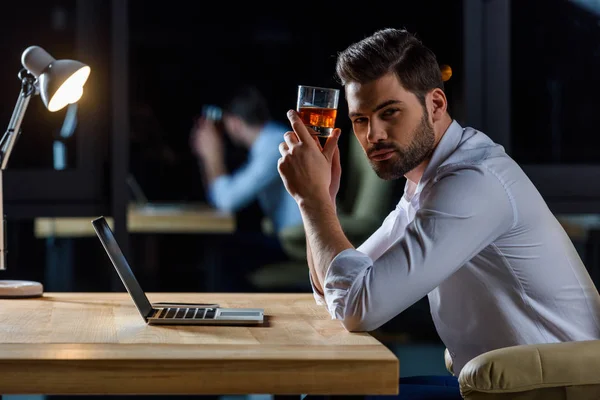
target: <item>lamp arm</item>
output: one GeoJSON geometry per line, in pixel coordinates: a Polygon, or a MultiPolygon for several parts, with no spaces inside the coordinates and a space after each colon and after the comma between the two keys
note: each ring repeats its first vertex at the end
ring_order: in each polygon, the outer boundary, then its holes
{"type": "Polygon", "coordinates": [[[0,270],[6,270],[7,258],[6,227],[6,219],[4,214],[3,205],[3,170],[0,170],[0,214],[1,218],[0,231],[0,270]]]}
{"type": "Polygon", "coordinates": [[[19,76],[22,84],[21,91],[17,100],[8,128],[0,142],[0,169],[5,170],[14,146],[16,140],[20,134],[20,127],[30,100],[32,95],[36,94],[35,77],[25,70],[21,70],[19,76]]]}
{"type": "Polygon", "coordinates": [[[7,130],[0,141],[0,216],[1,220],[0,229],[0,270],[6,270],[6,258],[7,254],[6,237],[6,219],[4,214],[3,185],[3,174],[17,139],[20,134],[20,128],[26,110],[32,95],[36,94],[37,90],[35,82],[35,77],[24,69],[19,72],[19,76],[22,84],[21,91],[18,98],[7,130]]]}

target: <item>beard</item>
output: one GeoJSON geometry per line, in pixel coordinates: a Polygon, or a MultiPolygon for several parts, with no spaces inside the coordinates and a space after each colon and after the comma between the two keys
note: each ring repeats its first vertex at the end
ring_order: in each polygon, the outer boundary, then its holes
{"type": "Polygon", "coordinates": [[[390,159],[381,161],[375,161],[369,158],[369,161],[373,169],[380,178],[386,180],[398,179],[402,177],[407,173],[414,169],[431,156],[434,148],[435,140],[435,135],[434,130],[427,118],[427,112],[424,112],[423,116],[419,124],[413,132],[413,138],[410,144],[405,148],[401,148],[394,144],[390,143],[377,143],[370,148],[369,152],[387,149],[394,150],[396,153],[390,159]]]}

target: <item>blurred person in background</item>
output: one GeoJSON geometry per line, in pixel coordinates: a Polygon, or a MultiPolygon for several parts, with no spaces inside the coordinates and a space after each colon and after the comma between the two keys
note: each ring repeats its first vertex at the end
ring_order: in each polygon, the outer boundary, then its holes
{"type": "Polygon", "coordinates": [[[235,252],[244,262],[232,259],[227,263],[228,284],[217,289],[226,290],[236,290],[247,289],[244,276],[251,270],[267,263],[281,261],[287,258],[277,238],[277,233],[284,228],[303,223],[297,204],[286,190],[277,170],[277,162],[280,156],[278,146],[288,127],[282,123],[272,119],[267,100],[257,87],[250,85],[244,85],[237,90],[223,109],[220,121],[204,116],[199,118],[192,129],[190,141],[192,151],[197,157],[204,181],[207,199],[212,206],[226,212],[238,212],[256,202],[272,227],[272,234],[261,235],[237,233],[234,238],[235,252]],[[236,170],[227,171],[225,138],[222,133],[227,135],[233,144],[244,147],[248,152],[247,159],[236,170]],[[238,272],[234,280],[230,274],[238,272]]]}

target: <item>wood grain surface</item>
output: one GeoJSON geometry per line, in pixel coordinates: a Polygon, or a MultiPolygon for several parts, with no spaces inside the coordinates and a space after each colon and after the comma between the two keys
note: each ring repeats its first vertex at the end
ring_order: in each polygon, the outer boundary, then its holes
{"type": "Polygon", "coordinates": [[[399,363],[394,354],[369,334],[347,332],[338,321],[332,320],[324,308],[316,304],[311,294],[149,293],[149,301],[216,302],[225,307],[260,307],[265,309],[266,323],[262,326],[147,326],[127,293],[46,293],[41,299],[0,299],[0,394],[244,394],[259,393],[282,394],[396,394],[398,389],[399,363]]]}

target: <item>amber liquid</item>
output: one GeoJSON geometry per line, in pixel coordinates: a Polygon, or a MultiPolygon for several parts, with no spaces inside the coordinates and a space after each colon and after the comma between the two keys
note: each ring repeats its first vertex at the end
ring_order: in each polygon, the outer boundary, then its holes
{"type": "Polygon", "coordinates": [[[300,107],[298,113],[305,125],[311,128],[317,132],[317,136],[326,137],[330,136],[333,130],[337,114],[337,109],[316,107],[300,107]]]}

